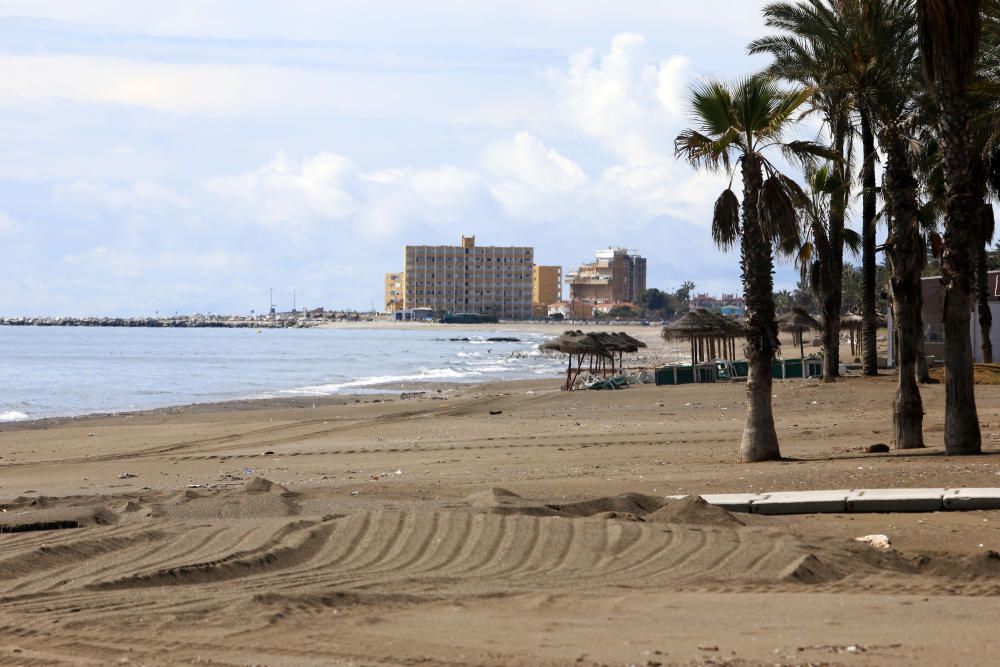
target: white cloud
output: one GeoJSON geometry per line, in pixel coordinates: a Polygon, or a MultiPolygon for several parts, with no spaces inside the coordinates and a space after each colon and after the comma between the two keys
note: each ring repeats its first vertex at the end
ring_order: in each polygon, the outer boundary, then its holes
{"type": "Polygon", "coordinates": [[[570,191],[587,183],[588,179],[583,169],[575,162],[553,149],[547,147],[530,133],[521,131],[512,140],[494,143],[484,152],[482,163],[487,172],[504,181],[516,181],[541,193],[560,193],[570,191]]]}
{"type": "Polygon", "coordinates": [[[341,223],[342,233],[355,233],[370,240],[380,240],[402,232],[410,224],[458,223],[480,207],[487,195],[478,172],[447,165],[432,168],[397,167],[360,172],[345,156],[327,152],[300,159],[281,153],[264,165],[244,173],[215,177],[206,182],[205,189],[222,200],[221,210],[230,210],[230,216],[267,227],[304,234],[317,231],[325,222],[341,223]]]}
{"type": "Polygon", "coordinates": [[[90,0],[70,3],[65,0],[6,0],[0,8],[0,15],[48,18],[104,29],[158,35],[266,39],[339,40],[394,43],[433,39],[440,42],[444,33],[449,43],[561,45],[581,34],[606,33],[626,25],[644,29],[661,25],[683,36],[694,32],[699,40],[715,42],[704,38],[706,17],[710,17],[713,35],[736,35],[744,41],[760,32],[760,10],[766,0],[701,0],[697,3],[657,0],[544,0],[509,0],[503,3],[469,3],[452,0],[424,0],[419,3],[402,3],[397,0],[298,0],[292,3],[252,2],[245,0],[174,0],[169,3],[154,3],[131,0],[90,0]]]}
{"type": "Polygon", "coordinates": [[[689,67],[687,58],[677,56],[656,64],[649,63],[644,56],[645,37],[636,34],[622,33],[613,38],[608,52],[600,56],[590,48],[571,57],[568,70],[550,69],[547,74],[560,99],[563,112],[573,125],[598,141],[615,156],[631,163],[646,163],[660,160],[669,151],[672,138],[669,131],[680,119],[683,106],[683,90],[689,67]]]}
{"type": "Polygon", "coordinates": [[[249,172],[212,179],[205,185],[208,190],[238,204],[243,214],[252,215],[255,221],[271,227],[302,227],[318,219],[343,220],[357,212],[359,206],[353,192],[358,187],[355,170],[347,158],[333,153],[321,153],[301,161],[279,153],[273,160],[249,172]]]}
{"type": "Polygon", "coordinates": [[[5,212],[0,212],[0,238],[13,238],[21,229],[21,224],[5,212]]]}
{"type": "Polygon", "coordinates": [[[250,264],[246,257],[221,249],[201,252],[191,251],[165,250],[153,253],[147,253],[134,248],[104,245],[100,245],[82,252],[68,255],[64,259],[67,263],[87,270],[120,278],[137,279],[143,278],[150,279],[158,274],[175,275],[207,275],[243,269],[250,264]]]}
{"type": "Polygon", "coordinates": [[[447,95],[434,95],[435,85],[440,86],[440,79],[424,72],[408,72],[404,70],[368,71],[363,68],[314,68],[244,63],[221,64],[161,62],[113,57],[66,54],[0,54],[0,106],[14,107],[59,102],[121,105],[170,113],[221,117],[312,112],[321,109],[341,114],[386,115],[407,108],[414,116],[433,117],[450,112],[454,107],[454,90],[447,95]]]}
{"type": "Polygon", "coordinates": [[[578,202],[571,198],[572,193],[580,191],[588,184],[589,178],[581,167],[576,162],[544,144],[530,133],[521,131],[510,140],[495,142],[484,151],[481,162],[490,192],[510,218],[516,221],[535,220],[551,220],[569,215],[578,202]]]}
{"type": "Polygon", "coordinates": [[[55,195],[70,202],[118,211],[127,210],[145,212],[155,209],[179,210],[189,208],[190,198],[174,189],[148,180],[139,180],[126,184],[108,184],[90,181],[76,181],[57,185],[54,190],[55,195]]]}
{"type": "Polygon", "coordinates": [[[449,165],[445,165],[437,168],[425,169],[407,167],[378,170],[363,175],[364,181],[389,188],[398,188],[410,193],[430,206],[447,209],[465,206],[473,204],[481,190],[482,185],[480,176],[476,172],[449,165]]]}

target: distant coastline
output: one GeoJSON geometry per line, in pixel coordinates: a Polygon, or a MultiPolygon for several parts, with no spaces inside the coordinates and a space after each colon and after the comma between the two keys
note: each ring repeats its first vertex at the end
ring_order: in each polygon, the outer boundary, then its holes
{"type": "Polygon", "coordinates": [[[231,316],[211,316],[194,315],[186,316],[122,318],[118,317],[16,317],[0,318],[0,326],[78,327],[191,328],[305,328],[318,326],[325,321],[317,318],[286,318],[278,319],[231,316]]]}

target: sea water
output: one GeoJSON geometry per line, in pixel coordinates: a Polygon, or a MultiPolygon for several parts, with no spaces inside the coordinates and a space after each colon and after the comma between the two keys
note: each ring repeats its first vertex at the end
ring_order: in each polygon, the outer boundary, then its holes
{"type": "Polygon", "coordinates": [[[412,329],[317,328],[313,329],[229,329],[0,327],[0,422],[51,417],[140,410],[177,405],[244,399],[382,392],[385,386],[430,382],[464,383],[558,375],[564,362],[540,353],[537,346],[552,335],[506,331],[501,326],[492,331],[444,328],[412,329]],[[488,337],[514,337],[520,342],[489,342],[488,337]]]}

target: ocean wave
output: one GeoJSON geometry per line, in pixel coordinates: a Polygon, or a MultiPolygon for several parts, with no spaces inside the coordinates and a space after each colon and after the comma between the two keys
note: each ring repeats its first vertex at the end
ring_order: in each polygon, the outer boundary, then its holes
{"type": "Polygon", "coordinates": [[[462,371],[450,368],[441,368],[439,369],[421,369],[418,373],[402,375],[369,376],[343,382],[309,386],[292,389],[283,390],[278,394],[289,395],[323,395],[340,393],[347,389],[360,388],[405,382],[459,381],[481,375],[477,370],[462,371]]]}
{"type": "Polygon", "coordinates": [[[9,411],[0,412],[0,422],[7,422],[28,420],[29,416],[26,413],[14,410],[9,411]]]}

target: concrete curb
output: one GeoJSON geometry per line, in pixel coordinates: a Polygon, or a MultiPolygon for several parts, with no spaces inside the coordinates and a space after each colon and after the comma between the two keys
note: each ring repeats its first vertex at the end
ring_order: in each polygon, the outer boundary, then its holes
{"type": "MultiPolygon", "coordinates": [[[[700,496],[707,502],[733,512],[753,513],[767,515],[807,514],[816,513],[867,513],[957,511],[1000,509],[1000,488],[895,488],[891,489],[871,489],[790,491],[759,493],[707,494],[700,496]]],[[[672,499],[686,496],[667,496],[672,499]]]]}

